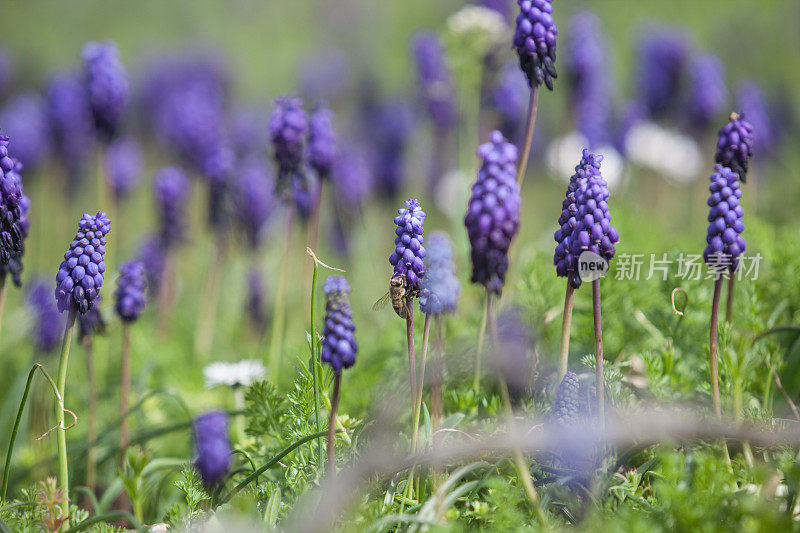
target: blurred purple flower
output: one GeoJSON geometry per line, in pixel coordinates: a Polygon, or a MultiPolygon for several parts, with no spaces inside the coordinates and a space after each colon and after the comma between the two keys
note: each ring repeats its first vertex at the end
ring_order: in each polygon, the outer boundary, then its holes
{"type": "Polygon", "coordinates": [[[413,37],[411,46],[416,69],[417,85],[423,101],[436,129],[439,133],[448,131],[454,127],[458,119],[457,107],[455,101],[455,94],[448,65],[443,47],[436,35],[429,32],[420,32],[413,37]]]}
{"type": "Polygon", "coordinates": [[[359,209],[366,195],[368,195],[371,187],[371,179],[370,170],[365,157],[361,152],[355,149],[350,149],[341,155],[334,166],[332,176],[338,201],[348,210],[359,209]]]}
{"type": "Polygon", "coordinates": [[[38,165],[47,157],[50,147],[50,137],[49,124],[44,103],[40,97],[32,93],[23,93],[10,100],[4,107],[0,115],[0,125],[2,132],[13,139],[13,154],[25,167],[27,172],[33,172],[38,165]]]}
{"type": "Polygon", "coordinates": [[[778,148],[779,135],[774,126],[767,99],[760,86],[753,80],[745,80],[738,85],[736,92],[737,108],[750,124],[752,128],[753,149],[755,153],[762,157],[762,160],[767,160],[765,156],[775,152],[778,148]]]}
{"type": "Polygon", "coordinates": [[[238,177],[235,196],[236,212],[237,218],[243,229],[249,245],[252,249],[257,249],[262,241],[264,228],[270,217],[274,208],[274,181],[268,166],[263,159],[253,157],[244,162],[237,172],[238,177]]]}
{"type": "Polygon", "coordinates": [[[298,74],[300,90],[305,99],[312,102],[321,101],[335,101],[345,90],[350,80],[351,69],[346,54],[338,50],[327,49],[315,52],[301,64],[298,74]]]}
{"type": "Polygon", "coordinates": [[[59,344],[64,326],[64,319],[57,309],[55,300],[52,293],[50,282],[41,278],[31,283],[26,300],[33,315],[33,327],[32,331],[34,343],[37,349],[42,352],[52,352],[59,344]]]}
{"type": "Polygon", "coordinates": [[[141,179],[143,163],[141,147],[135,139],[129,137],[115,140],[110,143],[105,154],[105,168],[106,178],[117,200],[123,199],[137,187],[141,179]]]}
{"type": "Polygon", "coordinates": [[[123,322],[132,322],[137,320],[141,314],[146,304],[145,291],[146,286],[145,271],[144,265],[139,261],[128,261],[121,264],[119,268],[119,276],[117,280],[117,289],[115,292],[115,310],[123,322]]]}
{"type": "Polygon", "coordinates": [[[139,246],[137,256],[138,261],[143,265],[147,281],[147,287],[151,294],[157,294],[163,277],[166,264],[165,260],[167,252],[167,248],[158,236],[152,235],[145,238],[139,246]]]}
{"type": "Polygon", "coordinates": [[[704,54],[692,59],[689,65],[689,87],[688,118],[690,127],[697,135],[706,131],[712,120],[722,112],[725,106],[727,97],[727,91],[724,66],[719,58],[712,54],[704,54]]]}
{"type": "Polygon", "coordinates": [[[177,167],[164,167],[155,173],[154,193],[160,222],[159,237],[162,246],[169,248],[183,241],[187,224],[186,216],[186,209],[190,191],[190,182],[184,171],[177,167]]]}
{"type": "Polygon", "coordinates": [[[269,114],[265,111],[253,108],[239,108],[230,115],[228,121],[228,127],[230,143],[238,158],[244,159],[250,157],[262,157],[267,155],[267,148],[269,144],[269,114]]]}
{"type": "Polygon", "coordinates": [[[404,162],[406,149],[414,126],[414,116],[408,103],[400,98],[380,103],[365,110],[365,135],[368,140],[367,146],[372,148],[370,164],[376,190],[382,197],[387,199],[394,198],[400,191],[403,185],[405,170],[404,162]]]}
{"type": "Polygon", "coordinates": [[[338,155],[337,140],[333,125],[333,113],[319,103],[312,112],[309,118],[309,133],[307,147],[307,157],[309,165],[315,170],[319,179],[324,180],[328,178],[338,155]]]}
{"type": "Polygon", "coordinates": [[[194,420],[194,430],[196,454],[195,465],[204,484],[208,486],[216,485],[226,476],[230,468],[232,452],[228,434],[228,417],[224,412],[214,411],[203,414],[194,420]]]}
{"type": "Polygon", "coordinates": [[[130,92],[128,77],[120,58],[116,44],[112,41],[106,42],[90,42],[85,45],[82,51],[84,70],[84,81],[96,128],[106,140],[113,137],[117,130],[122,116],[129,104],[130,92]]]}
{"type": "Polygon", "coordinates": [[[93,119],[87,96],[81,80],[77,73],[62,73],[54,76],[49,83],[46,95],[47,110],[53,147],[56,155],[66,169],[70,187],[70,192],[74,192],[88,165],[95,141],[93,119]]]}
{"type": "Polygon", "coordinates": [[[496,111],[499,121],[497,128],[501,131],[510,139],[517,143],[521,142],[524,128],[528,102],[529,90],[523,78],[519,76],[518,67],[512,63],[507,63],[501,72],[496,85],[489,96],[489,105],[496,111]]]}
{"type": "Polygon", "coordinates": [[[686,35],[678,30],[666,27],[649,27],[644,29],[640,39],[637,72],[637,98],[642,104],[649,117],[661,118],[676,110],[685,73],[686,61],[689,50],[689,41],[686,35]]]}

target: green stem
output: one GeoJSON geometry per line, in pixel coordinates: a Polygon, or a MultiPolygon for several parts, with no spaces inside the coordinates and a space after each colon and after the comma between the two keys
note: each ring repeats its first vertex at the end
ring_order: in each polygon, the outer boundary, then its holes
{"type": "Polygon", "coordinates": [[[572,316],[574,300],[574,289],[568,279],[567,283],[562,321],[561,340],[561,347],[558,374],[558,383],[562,380],[568,369],[568,358],[572,316]]]}
{"type": "MultiPolygon", "coordinates": [[[[97,438],[97,410],[98,406],[97,387],[92,341],[90,336],[84,337],[84,346],[86,355],[87,375],[87,381],[89,396],[89,417],[87,429],[87,439],[89,443],[93,443],[97,438]]],[[[86,480],[87,489],[93,494],[95,488],[96,478],[96,448],[94,444],[90,444],[87,455],[86,480]]]]}
{"type": "Polygon", "coordinates": [[[198,307],[198,317],[196,323],[195,341],[194,346],[195,354],[204,357],[208,355],[213,344],[215,319],[219,294],[220,278],[227,249],[226,236],[221,232],[215,235],[215,243],[211,249],[211,255],[206,273],[200,301],[198,307]]]}
{"type": "MultiPolygon", "coordinates": [[[[124,323],[122,329],[122,347],[120,377],[120,413],[127,413],[129,409],[129,400],[131,383],[130,370],[130,324],[124,323]]],[[[120,442],[121,464],[124,464],[126,452],[129,444],[129,421],[127,416],[121,420],[120,429],[120,442]]]]}
{"type": "Polygon", "coordinates": [[[293,227],[294,209],[289,209],[287,213],[285,237],[281,260],[273,314],[269,348],[269,369],[270,377],[275,385],[279,384],[280,363],[282,358],[283,342],[283,332],[285,321],[285,306],[286,290],[291,244],[291,236],[293,227]]]}
{"type": "Polygon", "coordinates": [[[234,408],[238,413],[235,418],[237,436],[240,446],[244,446],[246,441],[245,424],[244,412],[245,410],[245,401],[243,387],[236,385],[233,390],[234,402],[234,408]]]}
{"type": "Polygon", "coordinates": [[[0,276],[0,332],[2,327],[2,322],[4,310],[7,291],[7,285],[6,281],[7,277],[6,273],[2,273],[0,276]]]}
{"type": "Polygon", "coordinates": [[[477,344],[477,351],[473,389],[476,397],[478,396],[480,383],[481,371],[481,362],[488,315],[491,302],[491,295],[487,291],[487,296],[479,329],[477,344]]]}
{"type": "MultiPolygon", "coordinates": [[[[57,388],[58,394],[62,403],[65,399],[65,391],[69,353],[76,315],[76,309],[71,305],[65,327],[62,344],[59,362],[57,388]]],[[[66,431],[64,428],[64,412],[63,403],[59,406],[57,416],[58,422],[57,435],[60,487],[68,498],[69,492],[68,466],[66,440],[66,431]]],[[[61,505],[64,517],[69,515],[69,501],[65,500],[61,505]]]]}
{"type": "MultiPolygon", "coordinates": [[[[315,425],[317,432],[321,432],[320,407],[320,385],[318,377],[318,359],[316,351],[317,342],[315,325],[316,292],[318,269],[316,258],[312,257],[313,269],[310,302],[310,327],[311,361],[310,370],[312,375],[314,393],[315,425]]],[[[318,441],[317,452],[317,466],[318,472],[322,473],[323,463],[323,456],[322,443],[318,441]]]]}
{"type": "MultiPolygon", "coordinates": [[[[424,383],[426,363],[429,341],[428,343],[431,319],[431,314],[426,314],[423,333],[420,375],[413,413],[412,440],[412,453],[416,453],[418,449],[419,427],[419,422],[421,411],[422,398],[424,389],[424,383]]],[[[415,467],[412,467],[408,482],[407,498],[411,500],[413,496],[413,486],[415,474],[415,467]]]]}
{"type": "Polygon", "coordinates": [[[600,279],[595,279],[592,283],[593,311],[594,332],[595,340],[596,372],[596,385],[597,413],[601,431],[605,429],[605,413],[603,359],[602,330],[601,309],[600,283],[600,279]]]}
{"type": "Polygon", "coordinates": [[[527,168],[530,153],[538,106],[538,87],[532,87],[530,95],[528,113],[526,123],[525,136],[520,155],[520,162],[518,170],[517,181],[521,188],[527,168]]]}
{"type": "Polygon", "coordinates": [[[219,500],[218,505],[222,505],[226,503],[235,495],[256,479],[267,470],[276,464],[287,455],[303,444],[317,438],[327,437],[327,431],[320,431],[307,436],[300,439],[281,451],[266,463],[252,473],[235,487],[227,494],[219,500]]]}

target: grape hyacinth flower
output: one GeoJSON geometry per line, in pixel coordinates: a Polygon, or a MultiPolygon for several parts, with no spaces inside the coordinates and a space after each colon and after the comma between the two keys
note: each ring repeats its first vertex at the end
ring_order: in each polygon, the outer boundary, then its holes
{"type": "Polygon", "coordinates": [[[590,426],[587,399],[587,393],[578,376],[571,371],[567,371],[561,380],[556,390],[550,415],[551,430],[556,436],[556,440],[553,450],[555,455],[559,457],[561,464],[567,468],[585,473],[589,472],[592,468],[594,460],[593,444],[591,436],[594,432],[590,426]]]}
{"type": "Polygon", "coordinates": [[[754,152],[762,155],[771,153],[779,148],[778,135],[773,124],[773,119],[770,115],[770,109],[765,95],[759,85],[754,80],[746,80],[737,87],[736,94],[737,105],[741,112],[742,117],[746,116],[754,134],[752,146],[754,152]]]}
{"type": "Polygon", "coordinates": [[[686,59],[689,51],[688,40],[681,32],[668,28],[650,28],[645,30],[640,41],[637,86],[638,99],[643,105],[650,118],[660,118],[665,116],[675,109],[679,101],[680,89],[683,81],[686,59]]]}
{"type": "Polygon", "coordinates": [[[70,192],[74,192],[83,172],[95,141],[93,117],[84,87],[78,75],[74,73],[65,73],[54,76],[49,84],[46,95],[46,106],[52,143],[55,153],[66,170],[70,192]]]}
{"type": "Polygon", "coordinates": [[[464,221],[471,244],[472,274],[472,282],[483,284],[489,294],[499,295],[502,291],[508,264],[507,252],[519,226],[520,189],[514,178],[517,149],[513,144],[507,142],[500,131],[492,131],[489,142],[478,147],[477,154],[482,162],[477,178],[472,187],[472,193],[464,221]]]}
{"type": "Polygon", "coordinates": [[[302,170],[304,144],[308,131],[308,118],[306,113],[303,109],[303,103],[299,98],[284,96],[275,100],[269,126],[270,138],[273,147],[274,157],[279,168],[278,185],[278,191],[284,191],[292,175],[302,170]]]}
{"type": "MultiPolygon", "coordinates": [[[[169,253],[170,249],[163,241],[161,237],[157,235],[152,235],[144,238],[138,247],[137,260],[141,262],[144,266],[147,282],[147,286],[151,294],[156,293],[160,295],[162,286],[164,286],[163,279],[166,269],[166,255],[169,253]]],[[[159,301],[159,308],[162,306],[159,301]]]]}
{"type": "Polygon", "coordinates": [[[330,177],[331,170],[337,158],[338,152],[336,137],[333,126],[333,112],[319,103],[314,109],[309,117],[308,124],[307,158],[309,164],[315,171],[320,180],[325,180],[330,177]]]}
{"type": "Polygon", "coordinates": [[[208,223],[216,231],[221,234],[227,227],[230,205],[230,182],[235,171],[236,162],[233,150],[225,144],[216,143],[206,154],[202,164],[202,171],[208,182],[209,187],[208,206],[208,223]]]}
{"type": "Polygon", "coordinates": [[[688,108],[689,114],[688,118],[690,126],[698,135],[704,132],[713,119],[721,112],[725,105],[727,96],[727,91],[724,65],[718,57],[712,54],[703,54],[693,59],[689,65],[689,75],[690,79],[688,108]]]}
{"type": "Polygon", "coordinates": [[[266,149],[270,142],[268,126],[269,122],[269,114],[260,108],[238,108],[228,118],[227,129],[231,145],[238,159],[247,159],[251,157],[262,157],[267,155],[266,149]]]}
{"type": "Polygon", "coordinates": [[[235,201],[237,218],[244,232],[249,246],[254,250],[258,249],[263,237],[263,231],[274,209],[274,199],[273,195],[274,187],[272,176],[268,167],[262,159],[251,158],[240,167],[238,174],[237,188],[235,201]]]}
{"type": "Polygon", "coordinates": [[[228,434],[228,417],[223,411],[211,411],[198,417],[193,421],[196,453],[194,464],[204,484],[209,487],[215,486],[223,480],[229,471],[231,463],[232,450],[228,434]]]}
{"type": "Polygon", "coordinates": [[[159,234],[160,244],[168,250],[184,240],[186,228],[186,209],[190,191],[190,182],[184,171],[177,167],[164,167],[155,173],[154,193],[159,219],[159,234]]]}
{"type": "Polygon", "coordinates": [[[114,41],[102,42],[90,42],[85,45],[82,52],[84,71],[85,84],[89,102],[97,130],[105,140],[111,139],[115,134],[122,116],[128,106],[130,94],[130,89],[127,74],[123,65],[119,58],[118,50],[114,41]]]}
{"type": "Polygon", "coordinates": [[[82,314],[86,313],[93,305],[102,287],[105,269],[104,259],[106,240],[106,236],[110,228],[110,221],[104,212],[99,212],[94,215],[84,214],[79,223],[79,228],[75,238],[70,245],[70,249],[65,253],[56,278],[57,285],[55,293],[59,311],[76,311],[82,314]]]}
{"type": "Polygon", "coordinates": [[[377,193],[384,199],[393,199],[400,191],[403,185],[405,169],[404,164],[404,157],[414,126],[415,119],[411,109],[407,102],[401,99],[396,99],[385,102],[366,110],[366,121],[364,135],[372,149],[370,156],[371,173],[374,178],[374,182],[377,193]]]}
{"type": "Polygon", "coordinates": [[[730,116],[730,121],[721,128],[718,133],[718,140],[715,157],[715,162],[737,174],[743,184],[746,180],[746,176],[748,169],[749,160],[753,152],[753,128],[744,116],[734,112],[730,116]]]}
{"type": "Polygon", "coordinates": [[[427,315],[439,315],[446,312],[451,313],[455,311],[459,297],[461,288],[460,283],[456,275],[453,257],[452,245],[447,234],[440,232],[434,232],[428,240],[427,253],[425,261],[426,273],[421,288],[419,300],[420,310],[427,315]]]}
{"type": "MultiPolygon", "coordinates": [[[[709,223],[706,240],[707,246],[703,254],[705,262],[716,274],[712,306],[710,330],[710,361],[712,396],[715,414],[721,418],[721,410],[717,363],[717,336],[718,312],[723,276],[723,272],[728,271],[731,280],[739,265],[739,257],[745,250],[746,244],[741,234],[744,230],[743,216],[744,212],[740,202],[742,191],[739,185],[739,175],[727,167],[717,164],[710,178],[710,196],[708,200],[709,212],[708,219],[709,223]]],[[[731,297],[733,286],[729,284],[729,304],[733,303],[731,297]]],[[[730,321],[731,308],[727,317],[730,321]]]]}
{"type": "Polygon", "coordinates": [[[3,132],[8,134],[14,141],[14,155],[29,172],[34,170],[39,164],[47,158],[50,150],[50,126],[47,115],[45,103],[39,96],[31,93],[23,93],[7,103],[0,114],[0,124],[3,132]]]}
{"type": "Polygon", "coordinates": [[[21,276],[23,269],[22,259],[25,251],[24,242],[28,235],[30,226],[29,212],[30,208],[30,200],[23,192],[19,205],[20,213],[20,218],[17,225],[20,235],[20,251],[12,254],[7,265],[0,263],[0,284],[3,284],[1,290],[5,290],[5,277],[10,274],[14,284],[18,288],[22,287],[22,281],[21,276]]]}
{"type": "Polygon", "coordinates": [[[22,189],[19,177],[20,163],[14,158],[9,155],[9,137],[5,135],[0,135],[0,264],[8,265],[13,256],[22,252],[22,231],[20,225],[21,215],[22,189]]]}
{"type": "Polygon", "coordinates": [[[456,125],[458,118],[458,113],[455,101],[454,89],[443,46],[435,34],[427,32],[420,32],[412,38],[412,50],[416,71],[417,81],[421,92],[421,96],[430,117],[437,131],[437,135],[441,135],[450,130],[456,125]]]}
{"type": "Polygon", "coordinates": [[[303,59],[298,69],[297,77],[302,97],[308,101],[335,101],[344,94],[346,89],[350,86],[352,78],[351,68],[347,54],[340,50],[334,48],[326,47],[325,49],[315,50],[303,59]]]}
{"type": "Polygon", "coordinates": [[[513,39],[513,44],[519,57],[520,66],[527,78],[529,86],[533,89],[544,84],[549,90],[553,90],[553,81],[557,76],[555,64],[556,39],[558,32],[552,16],[553,7],[550,0],[518,0],[520,11],[516,20],[516,27],[513,39]]]}
{"type": "Polygon", "coordinates": [[[105,171],[107,180],[117,201],[129,195],[138,185],[141,178],[142,166],[142,152],[139,143],[132,138],[116,139],[109,145],[105,155],[105,171]]]}
{"type": "Polygon", "coordinates": [[[34,344],[37,350],[44,353],[52,352],[58,345],[63,329],[63,320],[53,301],[51,292],[45,279],[38,279],[31,284],[26,297],[26,302],[33,315],[33,328],[32,333],[34,344]]]}
{"type": "Polygon", "coordinates": [[[145,292],[146,283],[144,265],[138,261],[128,261],[119,266],[120,273],[117,281],[118,285],[115,295],[115,310],[122,321],[128,323],[136,321],[139,317],[146,303],[145,292]]]}
{"type": "Polygon", "coordinates": [[[336,192],[336,200],[348,211],[360,209],[364,199],[369,193],[372,184],[369,166],[364,155],[359,150],[346,150],[337,160],[332,171],[332,178],[336,192]]]}
{"type": "Polygon", "coordinates": [[[597,16],[589,12],[579,12],[570,19],[570,31],[571,39],[568,43],[566,64],[570,86],[570,97],[572,110],[578,130],[585,136],[592,148],[606,145],[611,140],[611,104],[613,100],[613,90],[610,65],[608,63],[608,49],[597,16]]]}
{"type": "Polygon", "coordinates": [[[262,336],[269,322],[269,318],[264,295],[265,291],[265,281],[259,269],[253,266],[248,274],[246,310],[251,324],[255,332],[262,336]]]}
{"type": "Polygon", "coordinates": [[[92,308],[84,314],[77,317],[78,325],[78,336],[80,341],[85,344],[93,335],[105,333],[106,328],[106,324],[101,312],[100,311],[100,306],[96,303],[92,308]]]}
{"type": "Polygon", "coordinates": [[[341,371],[353,366],[358,349],[358,345],[355,338],[355,326],[352,319],[352,313],[348,296],[350,289],[349,285],[344,277],[335,276],[328,277],[323,287],[326,297],[326,312],[324,322],[323,337],[320,355],[321,361],[329,364],[334,371],[334,381],[327,438],[327,448],[328,470],[331,476],[335,476],[335,432],[339,400],[341,371]]]}
{"type": "Polygon", "coordinates": [[[396,230],[395,249],[389,259],[390,264],[394,267],[393,278],[400,277],[411,292],[419,290],[426,272],[424,261],[426,253],[423,243],[423,238],[425,214],[418,200],[414,199],[409,199],[404,202],[405,207],[398,210],[398,216],[395,217],[394,222],[397,226],[396,230]]]}
{"type": "Polygon", "coordinates": [[[524,122],[522,118],[524,115],[528,89],[524,81],[519,77],[518,68],[515,64],[509,63],[502,69],[497,83],[489,96],[490,105],[495,111],[499,121],[497,129],[505,133],[508,138],[516,143],[522,141],[524,122]]]}

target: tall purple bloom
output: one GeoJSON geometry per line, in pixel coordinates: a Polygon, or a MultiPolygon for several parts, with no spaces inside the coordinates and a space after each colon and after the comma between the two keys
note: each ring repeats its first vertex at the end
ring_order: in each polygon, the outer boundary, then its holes
{"type": "Polygon", "coordinates": [[[371,188],[371,179],[370,170],[365,157],[360,151],[351,149],[343,153],[337,160],[332,173],[332,177],[336,192],[336,197],[346,209],[358,209],[371,188]]]}
{"type": "Polygon", "coordinates": [[[727,97],[727,92],[724,66],[719,58],[712,54],[703,54],[693,59],[689,65],[689,100],[688,105],[689,117],[689,123],[693,130],[698,133],[705,131],[711,122],[724,108],[727,97]]]}
{"type": "Polygon", "coordinates": [[[50,124],[50,132],[55,153],[65,168],[73,190],[84,172],[95,140],[94,133],[93,117],[86,92],[79,76],[75,73],[64,73],[54,76],[50,81],[46,95],[48,120],[50,124]]]}
{"type": "Polygon", "coordinates": [[[82,52],[86,88],[90,105],[97,130],[107,139],[113,137],[117,130],[121,119],[129,103],[130,91],[128,77],[124,67],[120,60],[116,44],[111,41],[102,43],[98,42],[90,42],[85,45],[82,52]]]}
{"type": "Polygon", "coordinates": [[[323,338],[320,355],[322,361],[330,364],[335,373],[339,374],[342,370],[353,366],[358,349],[358,345],[355,338],[355,326],[352,319],[352,313],[348,296],[350,288],[344,277],[335,276],[327,278],[323,288],[327,298],[323,332],[323,338]]]}
{"type": "Polygon", "coordinates": [[[26,300],[33,315],[33,327],[32,331],[34,343],[38,350],[44,352],[51,352],[58,346],[64,326],[63,318],[56,308],[47,281],[42,278],[32,283],[28,292],[26,300]]]}
{"type": "Polygon", "coordinates": [[[308,117],[299,98],[284,96],[275,100],[274,107],[270,120],[269,129],[271,142],[273,147],[274,156],[279,168],[278,184],[279,190],[283,191],[292,175],[301,171],[303,160],[304,144],[308,129],[308,117]]]}
{"type": "Polygon", "coordinates": [[[23,194],[21,180],[19,176],[19,172],[21,165],[16,159],[9,154],[9,138],[5,135],[0,135],[0,264],[8,266],[12,258],[23,252],[23,233],[24,227],[21,223],[23,194]]]}
{"type": "Polygon", "coordinates": [[[427,32],[421,32],[414,36],[412,42],[413,57],[416,69],[417,83],[424,103],[436,129],[440,132],[446,132],[454,127],[458,118],[455,94],[443,47],[435,34],[427,32]]]}
{"type": "Polygon", "coordinates": [[[565,198],[562,203],[562,211],[558,221],[560,227],[555,233],[554,238],[557,244],[554,256],[554,262],[558,277],[567,277],[574,289],[580,287],[581,281],[578,270],[578,256],[572,253],[572,235],[578,223],[577,219],[579,208],[577,202],[578,191],[586,180],[593,175],[600,173],[600,168],[603,156],[590,153],[588,149],[584,149],[582,153],[582,159],[575,168],[575,173],[570,179],[565,198]]]}
{"type": "Polygon", "coordinates": [[[120,318],[125,322],[132,322],[138,319],[146,304],[145,292],[146,282],[144,265],[138,261],[128,261],[120,265],[119,270],[118,286],[115,292],[115,309],[120,318]]]}
{"type": "Polygon", "coordinates": [[[310,115],[309,122],[309,131],[307,148],[308,164],[315,170],[320,180],[324,180],[329,177],[337,156],[337,145],[335,132],[333,126],[333,112],[321,105],[317,105],[310,115]]]}
{"type": "Polygon", "coordinates": [[[104,212],[99,212],[94,215],[84,214],[79,223],[79,227],[75,239],[71,242],[57,273],[55,295],[58,305],[58,311],[63,312],[74,308],[81,314],[86,313],[93,305],[103,284],[105,268],[104,260],[106,237],[110,228],[110,221],[104,212]]]}
{"type": "Polygon", "coordinates": [[[497,84],[489,96],[490,105],[495,111],[499,120],[497,129],[504,132],[509,139],[521,141],[525,122],[525,116],[529,90],[525,83],[518,75],[518,69],[516,65],[508,63],[501,72],[497,84]]]}
{"type": "Polygon", "coordinates": [[[456,275],[455,266],[452,255],[452,245],[448,236],[442,232],[434,232],[428,240],[427,253],[425,261],[426,271],[419,299],[420,309],[423,313],[434,315],[446,312],[455,312],[461,289],[460,283],[456,275]]]}
{"type": "Polygon", "coordinates": [[[570,85],[570,98],[573,112],[578,130],[588,139],[590,147],[605,145],[611,138],[611,105],[613,97],[613,91],[610,67],[608,60],[608,49],[597,16],[589,12],[579,12],[570,19],[570,38],[568,42],[566,63],[570,85]]]}
{"type": "Polygon", "coordinates": [[[471,245],[472,273],[472,282],[483,284],[490,293],[501,294],[509,261],[507,254],[512,240],[518,231],[520,212],[520,189],[516,179],[516,164],[518,153],[516,146],[507,142],[499,131],[492,131],[489,142],[478,147],[477,155],[483,161],[476,180],[473,185],[466,216],[464,221],[471,245]]]}
{"type": "Polygon", "coordinates": [[[50,148],[50,131],[44,101],[38,96],[31,93],[24,93],[14,98],[6,104],[0,116],[0,126],[3,132],[9,135],[14,141],[14,155],[26,168],[28,172],[33,171],[48,155],[50,148]]]}
{"type": "Polygon", "coordinates": [[[689,49],[687,37],[679,31],[668,28],[647,28],[644,32],[640,42],[637,85],[638,100],[642,103],[646,111],[650,117],[659,118],[676,109],[679,100],[681,87],[683,80],[686,60],[689,49]]]}
{"type": "Polygon", "coordinates": [[[394,220],[396,227],[395,249],[388,260],[394,268],[393,277],[399,276],[405,278],[408,288],[419,290],[426,272],[424,261],[426,255],[426,251],[423,245],[424,221],[426,215],[417,199],[409,199],[404,202],[405,207],[398,210],[398,215],[394,220]]]}
{"type": "Polygon", "coordinates": [[[710,179],[710,196],[707,202],[710,208],[708,217],[707,244],[703,254],[705,262],[712,268],[716,270],[728,270],[734,273],[738,267],[740,254],[744,252],[746,248],[745,240],[741,235],[745,227],[742,219],[744,211],[740,203],[742,192],[739,185],[739,176],[729,168],[716,164],[710,179]]]}
{"type": "Polygon", "coordinates": [[[185,238],[186,222],[186,209],[190,191],[190,182],[184,171],[177,167],[164,167],[155,174],[154,192],[160,224],[159,235],[161,243],[164,247],[169,248],[179,243],[185,238]]]}
{"type": "Polygon", "coordinates": [[[753,132],[752,140],[753,150],[759,154],[770,154],[778,148],[778,138],[766,97],[759,85],[754,80],[746,80],[739,84],[736,91],[737,105],[743,117],[746,116],[753,132]]]}
{"type": "Polygon", "coordinates": [[[30,206],[30,200],[23,192],[19,205],[20,211],[20,219],[18,223],[18,227],[20,232],[20,243],[21,251],[12,254],[9,261],[8,265],[4,265],[0,261],[0,276],[4,276],[10,274],[14,283],[18,287],[22,287],[22,281],[21,276],[23,269],[22,259],[25,251],[25,240],[28,235],[30,226],[29,214],[30,206]]]}
{"type": "Polygon", "coordinates": [[[714,161],[730,169],[737,174],[742,183],[746,182],[746,175],[748,168],[749,160],[753,153],[753,128],[743,115],[732,113],[728,122],[718,131],[718,141],[714,161]]]}
{"type": "Polygon", "coordinates": [[[138,142],[132,138],[115,139],[108,147],[105,156],[105,173],[111,189],[118,200],[124,198],[134,190],[140,182],[143,164],[142,159],[142,151],[138,142]]]}
{"type": "Polygon", "coordinates": [[[194,422],[194,431],[196,454],[195,465],[204,484],[208,486],[213,486],[222,481],[230,469],[232,450],[228,434],[228,417],[224,412],[212,411],[197,417],[194,422]]]}
{"type": "Polygon", "coordinates": [[[380,103],[366,110],[365,136],[369,141],[369,145],[372,149],[370,164],[377,192],[384,198],[393,198],[399,193],[402,186],[405,172],[404,163],[404,156],[414,124],[414,117],[408,104],[404,100],[399,99],[380,103]]]}
{"type": "Polygon", "coordinates": [[[513,44],[519,57],[520,66],[526,76],[530,87],[545,85],[549,90],[553,90],[553,81],[558,75],[555,67],[556,55],[556,40],[558,31],[552,16],[553,7],[550,0],[517,0],[520,10],[516,20],[516,27],[513,39],[513,44]]]}
{"type": "Polygon", "coordinates": [[[263,239],[263,230],[271,215],[274,207],[274,184],[269,168],[261,158],[251,158],[242,165],[238,171],[238,177],[235,201],[237,218],[243,229],[248,243],[253,249],[257,249],[263,239]]]}

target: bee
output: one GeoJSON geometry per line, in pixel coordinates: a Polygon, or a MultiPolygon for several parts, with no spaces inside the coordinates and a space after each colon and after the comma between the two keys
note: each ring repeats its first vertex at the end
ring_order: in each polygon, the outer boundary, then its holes
{"type": "Polygon", "coordinates": [[[405,276],[398,275],[391,278],[389,291],[372,306],[372,311],[377,311],[381,309],[390,301],[394,310],[399,317],[404,319],[408,319],[408,311],[407,300],[415,296],[418,290],[408,287],[405,276]]]}

